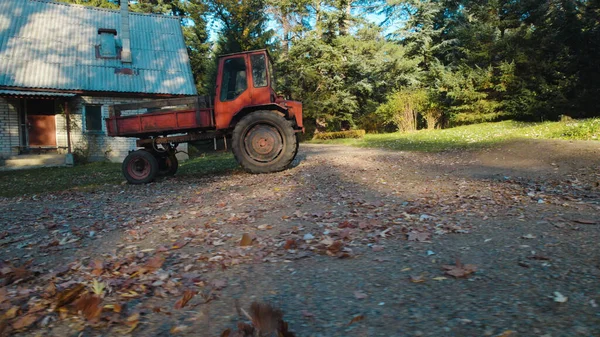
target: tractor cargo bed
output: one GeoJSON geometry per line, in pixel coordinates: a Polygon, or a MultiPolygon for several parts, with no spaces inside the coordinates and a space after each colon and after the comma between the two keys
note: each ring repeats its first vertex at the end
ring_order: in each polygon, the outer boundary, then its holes
{"type": "Polygon", "coordinates": [[[138,103],[115,105],[111,107],[110,116],[106,120],[108,136],[145,138],[143,137],[185,133],[183,132],[210,130],[214,129],[214,113],[208,97],[197,96],[175,99],[158,100],[138,103]],[[124,116],[122,111],[130,111],[130,113],[124,116]]]}

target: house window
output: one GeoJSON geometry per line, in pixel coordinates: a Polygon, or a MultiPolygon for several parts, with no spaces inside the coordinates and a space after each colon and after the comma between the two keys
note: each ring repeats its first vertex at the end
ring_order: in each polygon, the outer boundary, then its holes
{"type": "Polygon", "coordinates": [[[255,88],[263,87],[267,87],[267,80],[266,63],[265,54],[258,54],[256,55],[251,55],[253,82],[255,88]]]}
{"type": "Polygon", "coordinates": [[[101,58],[117,58],[118,54],[117,53],[117,47],[115,39],[116,34],[116,30],[112,29],[102,29],[102,28],[98,30],[100,42],[98,46],[98,56],[101,58]]]}
{"type": "Polygon", "coordinates": [[[102,114],[100,105],[86,105],[84,113],[85,127],[85,131],[92,132],[102,132],[102,114]]]}
{"type": "Polygon", "coordinates": [[[223,70],[223,74],[221,86],[220,99],[222,101],[227,101],[235,99],[237,97],[247,89],[246,67],[244,57],[238,57],[225,60],[223,70]]]}

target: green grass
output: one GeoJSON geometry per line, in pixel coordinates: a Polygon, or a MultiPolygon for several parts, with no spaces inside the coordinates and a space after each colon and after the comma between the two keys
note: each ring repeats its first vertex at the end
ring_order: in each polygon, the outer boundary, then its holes
{"type": "Polygon", "coordinates": [[[373,147],[407,151],[435,152],[459,149],[475,149],[487,147],[513,140],[522,139],[558,139],[581,140],[600,140],[600,118],[595,119],[577,120],[562,122],[527,123],[522,122],[508,121],[471,125],[441,130],[424,130],[407,133],[367,134],[364,139],[313,140],[309,143],[328,144],[343,144],[364,147],[373,147]]]}
{"type": "MultiPolygon", "coordinates": [[[[69,190],[96,190],[105,185],[118,185],[125,181],[121,171],[121,163],[97,162],[69,168],[65,167],[49,168],[43,168],[13,171],[0,171],[0,197],[11,197],[69,190]]],[[[216,154],[209,154],[204,157],[197,158],[180,163],[178,176],[191,176],[230,171],[238,168],[238,164],[230,153],[218,153],[216,154]]]]}

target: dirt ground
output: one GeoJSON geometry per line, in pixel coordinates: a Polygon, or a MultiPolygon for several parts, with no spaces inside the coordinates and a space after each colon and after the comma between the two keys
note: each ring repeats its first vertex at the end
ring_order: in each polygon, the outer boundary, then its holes
{"type": "Polygon", "coordinates": [[[105,186],[94,193],[72,191],[0,200],[0,313],[0,335],[45,336],[215,336],[245,320],[236,309],[236,303],[247,309],[253,301],[267,302],[282,310],[291,330],[301,336],[600,336],[600,142],[520,141],[481,151],[456,151],[430,154],[320,145],[302,145],[293,169],[271,175],[229,174],[175,177],[142,186],[105,186]]]}

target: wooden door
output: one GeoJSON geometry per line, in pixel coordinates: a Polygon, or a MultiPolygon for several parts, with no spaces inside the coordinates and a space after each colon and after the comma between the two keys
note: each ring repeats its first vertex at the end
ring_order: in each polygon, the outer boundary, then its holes
{"type": "Polygon", "coordinates": [[[27,119],[29,142],[29,147],[38,146],[56,146],[56,126],[55,115],[28,115],[27,119]]]}

